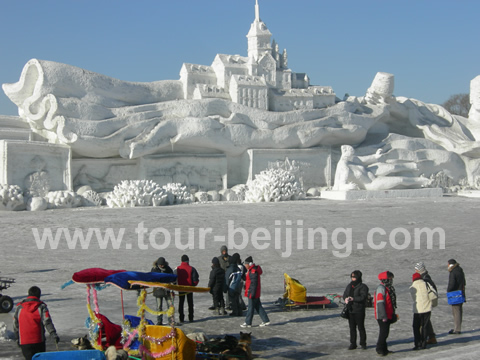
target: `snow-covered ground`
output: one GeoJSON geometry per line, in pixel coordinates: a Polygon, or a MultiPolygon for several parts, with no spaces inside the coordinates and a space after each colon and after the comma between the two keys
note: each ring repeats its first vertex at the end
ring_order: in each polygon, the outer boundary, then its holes
{"type": "MultiPolygon", "coordinates": [[[[70,339],[87,334],[84,324],[87,315],[85,286],[72,285],[61,291],[60,286],[69,280],[74,272],[91,267],[148,271],[156,258],[163,255],[172,267],[179,265],[182,254],[187,253],[200,275],[200,286],[207,286],[211,257],[219,255],[219,248],[232,239],[241,250],[230,249],[230,253],[239,252],[243,259],[249,255],[263,268],[262,285],[262,300],[272,322],[271,327],[252,327],[254,355],[267,359],[291,359],[344,358],[369,359],[377,356],[374,349],[378,332],[372,309],[368,309],[366,323],[369,349],[348,351],[348,323],[339,317],[340,308],[293,311],[284,311],[273,304],[283,293],[283,272],[301,281],[307,288],[309,295],[342,294],[348,282],[351,270],[360,269],[372,293],[378,282],[377,274],[388,269],[394,273],[400,321],[392,326],[389,341],[392,358],[429,359],[477,359],[480,355],[480,306],[478,301],[477,277],[480,273],[478,238],[480,199],[445,197],[440,199],[393,199],[337,202],[317,199],[293,202],[252,204],[224,203],[180,205],[155,208],[103,209],[84,208],[38,212],[4,212],[0,214],[0,276],[16,278],[16,283],[4,292],[17,302],[24,298],[30,285],[40,286],[61,340],[60,349],[70,349],[70,339]],[[412,316],[412,302],[408,289],[416,261],[423,261],[440,290],[439,306],[433,310],[432,320],[439,344],[422,351],[413,351],[412,316]],[[453,324],[450,307],[447,303],[445,293],[448,277],[446,262],[454,257],[465,270],[467,281],[467,302],[464,306],[463,334],[447,335],[453,324]],[[123,231],[122,242],[113,247],[111,241],[103,250],[93,229],[89,246],[83,250],[79,241],[76,248],[68,249],[67,232],[58,232],[58,248],[52,249],[48,242],[41,250],[42,235],[51,230],[53,238],[60,228],[68,228],[73,239],[74,229],[82,229],[85,239],[89,228],[97,228],[102,239],[112,231],[116,238],[123,231]],[[419,249],[415,249],[415,232],[423,228],[444,230],[444,250],[441,245],[441,231],[435,234],[431,249],[427,249],[425,233],[419,249]],[[307,248],[310,229],[318,229],[313,249],[307,248]],[[189,228],[193,235],[193,249],[181,249],[189,243],[189,228]],[[303,238],[303,248],[297,249],[297,240],[303,238]],[[289,237],[293,241],[291,254],[287,245],[289,237]],[[175,243],[175,229],[182,234],[175,243]],[[320,239],[322,230],[326,236],[323,243],[320,239]],[[373,249],[384,242],[384,249],[373,249]],[[143,228],[143,241],[138,233],[143,228]],[[351,251],[343,245],[351,243],[351,251]],[[170,245],[164,244],[170,236],[170,245]]],[[[183,332],[203,331],[210,337],[239,334],[244,318],[217,317],[207,309],[211,304],[211,295],[195,293],[195,322],[181,325],[183,332]]],[[[114,322],[120,323],[122,315],[119,289],[111,287],[99,292],[100,310],[114,322]]],[[[22,358],[13,341],[0,341],[0,359],[22,358]]],[[[136,292],[126,292],[124,296],[126,314],[136,314],[136,292]]],[[[12,313],[0,315],[0,320],[12,330],[12,313]]],[[[259,325],[260,319],[256,314],[253,325],[259,325]]],[[[53,351],[55,346],[49,342],[48,350],[53,351]]]]}

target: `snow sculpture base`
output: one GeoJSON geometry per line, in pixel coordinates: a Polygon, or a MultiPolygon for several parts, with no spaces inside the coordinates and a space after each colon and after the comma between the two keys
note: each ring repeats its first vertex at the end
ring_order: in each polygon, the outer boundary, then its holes
{"type": "Polygon", "coordinates": [[[19,186],[25,190],[36,189],[48,187],[49,191],[72,190],[71,173],[70,174],[71,151],[68,146],[38,142],[15,140],[0,140],[0,177],[0,183],[19,186]]]}
{"type": "Polygon", "coordinates": [[[195,188],[203,191],[227,189],[227,160],[225,155],[221,154],[173,154],[144,156],[139,162],[139,173],[142,179],[152,180],[161,186],[171,183],[179,183],[190,188],[195,188]]]}
{"type": "Polygon", "coordinates": [[[475,198],[480,198],[480,190],[461,190],[463,191],[458,191],[457,194],[459,196],[475,198]]]}
{"type": "Polygon", "coordinates": [[[364,200],[371,199],[394,198],[434,198],[443,196],[443,190],[440,188],[424,188],[422,189],[405,189],[383,190],[370,191],[364,190],[338,191],[322,191],[320,196],[322,199],[335,200],[364,200]]]}
{"type": "Polygon", "coordinates": [[[22,140],[29,141],[33,140],[32,136],[33,132],[27,129],[6,129],[0,128],[0,139],[5,140],[22,140]]]}
{"type": "Polygon", "coordinates": [[[276,168],[293,171],[297,178],[302,184],[305,189],[321,185],[326,185],[328,186],[332,184],[332,165],[334,166],[338,160],[339,156],[338,151],[332,151],[327,147],[316,147],[318,148],[300,149],[251,149],[247,151],[249,159],[249,165],[248,180],[253,180],[257,174],[267,169],[276,168]],[[332,153],[334,158],[332,162],[332,153]]]}
{"type": "Polygon", "coordinates": [[[76,159],[72,161],[73,184],[75,190],[83,186],[88,186],[96,192],[105,192],[112,191],[116,185],[125,180],[151,180],[161,186],[171,183],[180,183],[186,187],[204,191],[225,189],[227,185],[227,160],[225,155],[221,154],[163,154],[146,156],[142,158],[131,160],[118,158],[114,159],[76,159]]]}

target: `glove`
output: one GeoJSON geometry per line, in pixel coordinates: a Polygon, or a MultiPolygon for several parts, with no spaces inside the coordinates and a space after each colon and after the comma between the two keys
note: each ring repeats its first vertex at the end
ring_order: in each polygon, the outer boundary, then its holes
{"type": "Polygon", "coordinates": [[[55,335],[54,338],[56,344],[58,344],[60,341],[60,339],[58,335],[55,335]]]}

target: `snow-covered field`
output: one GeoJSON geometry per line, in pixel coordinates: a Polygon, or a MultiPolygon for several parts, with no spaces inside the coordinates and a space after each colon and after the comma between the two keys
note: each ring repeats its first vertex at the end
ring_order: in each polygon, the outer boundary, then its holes
{"type": "MultiPolygon", "coordinates": [[[[254,355],[267,359],[291,359],[344,358],[369,359],[377,356],[374,349],[378,332],[372,309],[368,309],[366,323],[369,349],[348,351],[348,323],[339,317],[340,308],[293,311],[283,311],[273,303],[283,294],[283,272],[301,281],[307,287],[308,295],[343,294],[352,270],[359,269],[372,293],[377,284],[377,274],[388,269],[394,273],[400,321],[392,326],[389,341],[392,358],[429,359],[478,359],[480,352],[480,307],[478,302],[477,277],[480,273],[478,239],[480,199],[445,197],[440,199],[392,199],[346,202],[337,202],[317,199],[293,202],[252,204],[224,203],[180,205],[155,208],[103,209],[84,208],[38,212],[4,212],[0,214],[0,276],[16,278],[16,283],[3,293],[20,302],[31,285],[40,286],[61,340],[60,349],[70,349],[70,339],[87,334],[84,323],[87,316],[85,287],[73,284],[61,291],[61,285],[70,280],[74,272],[91,267],[148,271],[156,258],[163,255],[173,268],[179,264],[182,253],[188,254],[191,263],[200,273],[200,286],[207,286],[211,257],[219,255],[220,246],[234,241],[239,250],[230,247],[230,253],[239,252],[243,259],[249,255],[263,268],[262,285],[262,300],[273,325],[264,328],[252,327],[254,355]],[[433,326],[437,334],[438,344],[421,351],[413,351],[412,302],[408,290],[416,261],[423,261],[440,290],[440,300],[432,315],[433,326]],[[467,302],[464,306],[463,334],[447,335],[452,326],[451,309],[446,300],[445,292],[448,279],[446,264],[449,258],[455,258],[465,270],[467,281],[467,302]],[[444,230],[444,250],[441,245],[441,231],[437,232],[429,250],[424,232],[419,249],[415,249],[415,233],[424,228],[444,230]],[[42,246],[42,238],[50,230],[53,240],[58,232],[58,245],[54,250],[48,241],[42,246]],[[79,241],[73,249],[74,232],[77,228],[82,230],[85,249],[79,241]],[[309,233],[316,232],[313,250],[308,248],[309,233]],[[102,244],[108,234],[114,235],[114,243],[102,244]],[[87,231],[91,230],[90,244],[86,247],[87,231]],[[189,243],[189,230],[191,234],[192,249],[184,249],[189,243]],[[299,249],[297,244],[303,236],[303,246],[299,249]],[[292,240],[291,252],[288,245],[288,239],[292,240]]],[[[194,294],[196,322],[183,324],[180,328],[185,332],[204,331],[208,336],[239,335],[244,318],[218,317],[207,309],[211,304],[211,296],[207,294],[194,294]]],[[[119,289],[111,287],[99,292],[100,310],[114,322],[120,323],[122,315],[119,289]]],[[[0,341],[0,359],[22,358],[14,341],[0,341]]],[[[124,293],[126,314],[136,314],[136,292],[124,293]]],[[[12,330],[12,313],[0,315],[0,320],[12,330]]],[[[256,314],[253,325],[259,325],[260,319],[256,314]]],[[[48,350],[53,351],[55,346],[49,342],[48,350]]]]}

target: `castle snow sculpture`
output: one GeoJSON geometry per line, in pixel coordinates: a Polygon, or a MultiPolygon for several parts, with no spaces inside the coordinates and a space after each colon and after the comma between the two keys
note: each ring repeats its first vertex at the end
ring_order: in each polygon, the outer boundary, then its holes
{"type": "Polygon", "coordinates": [[[255,108],[272,111],[288,111],[302,109],[313,109],[326,107],[335,104],[335,94],[330,86],[310,86],[310,80],[306,73],[293,73],[288,67],[288,58],[286,49],[280,54],[278,43],[271,41],[272,34],[260,17],[259,5],[257,0],[255,7],[255,18],[247,35],[248,41],[248,56],[217,54],[211,66],[207,66],[183,63],[180,74],[185,99],[200,99],[217,98],[229,100],[236,103],[255,108]]]}

